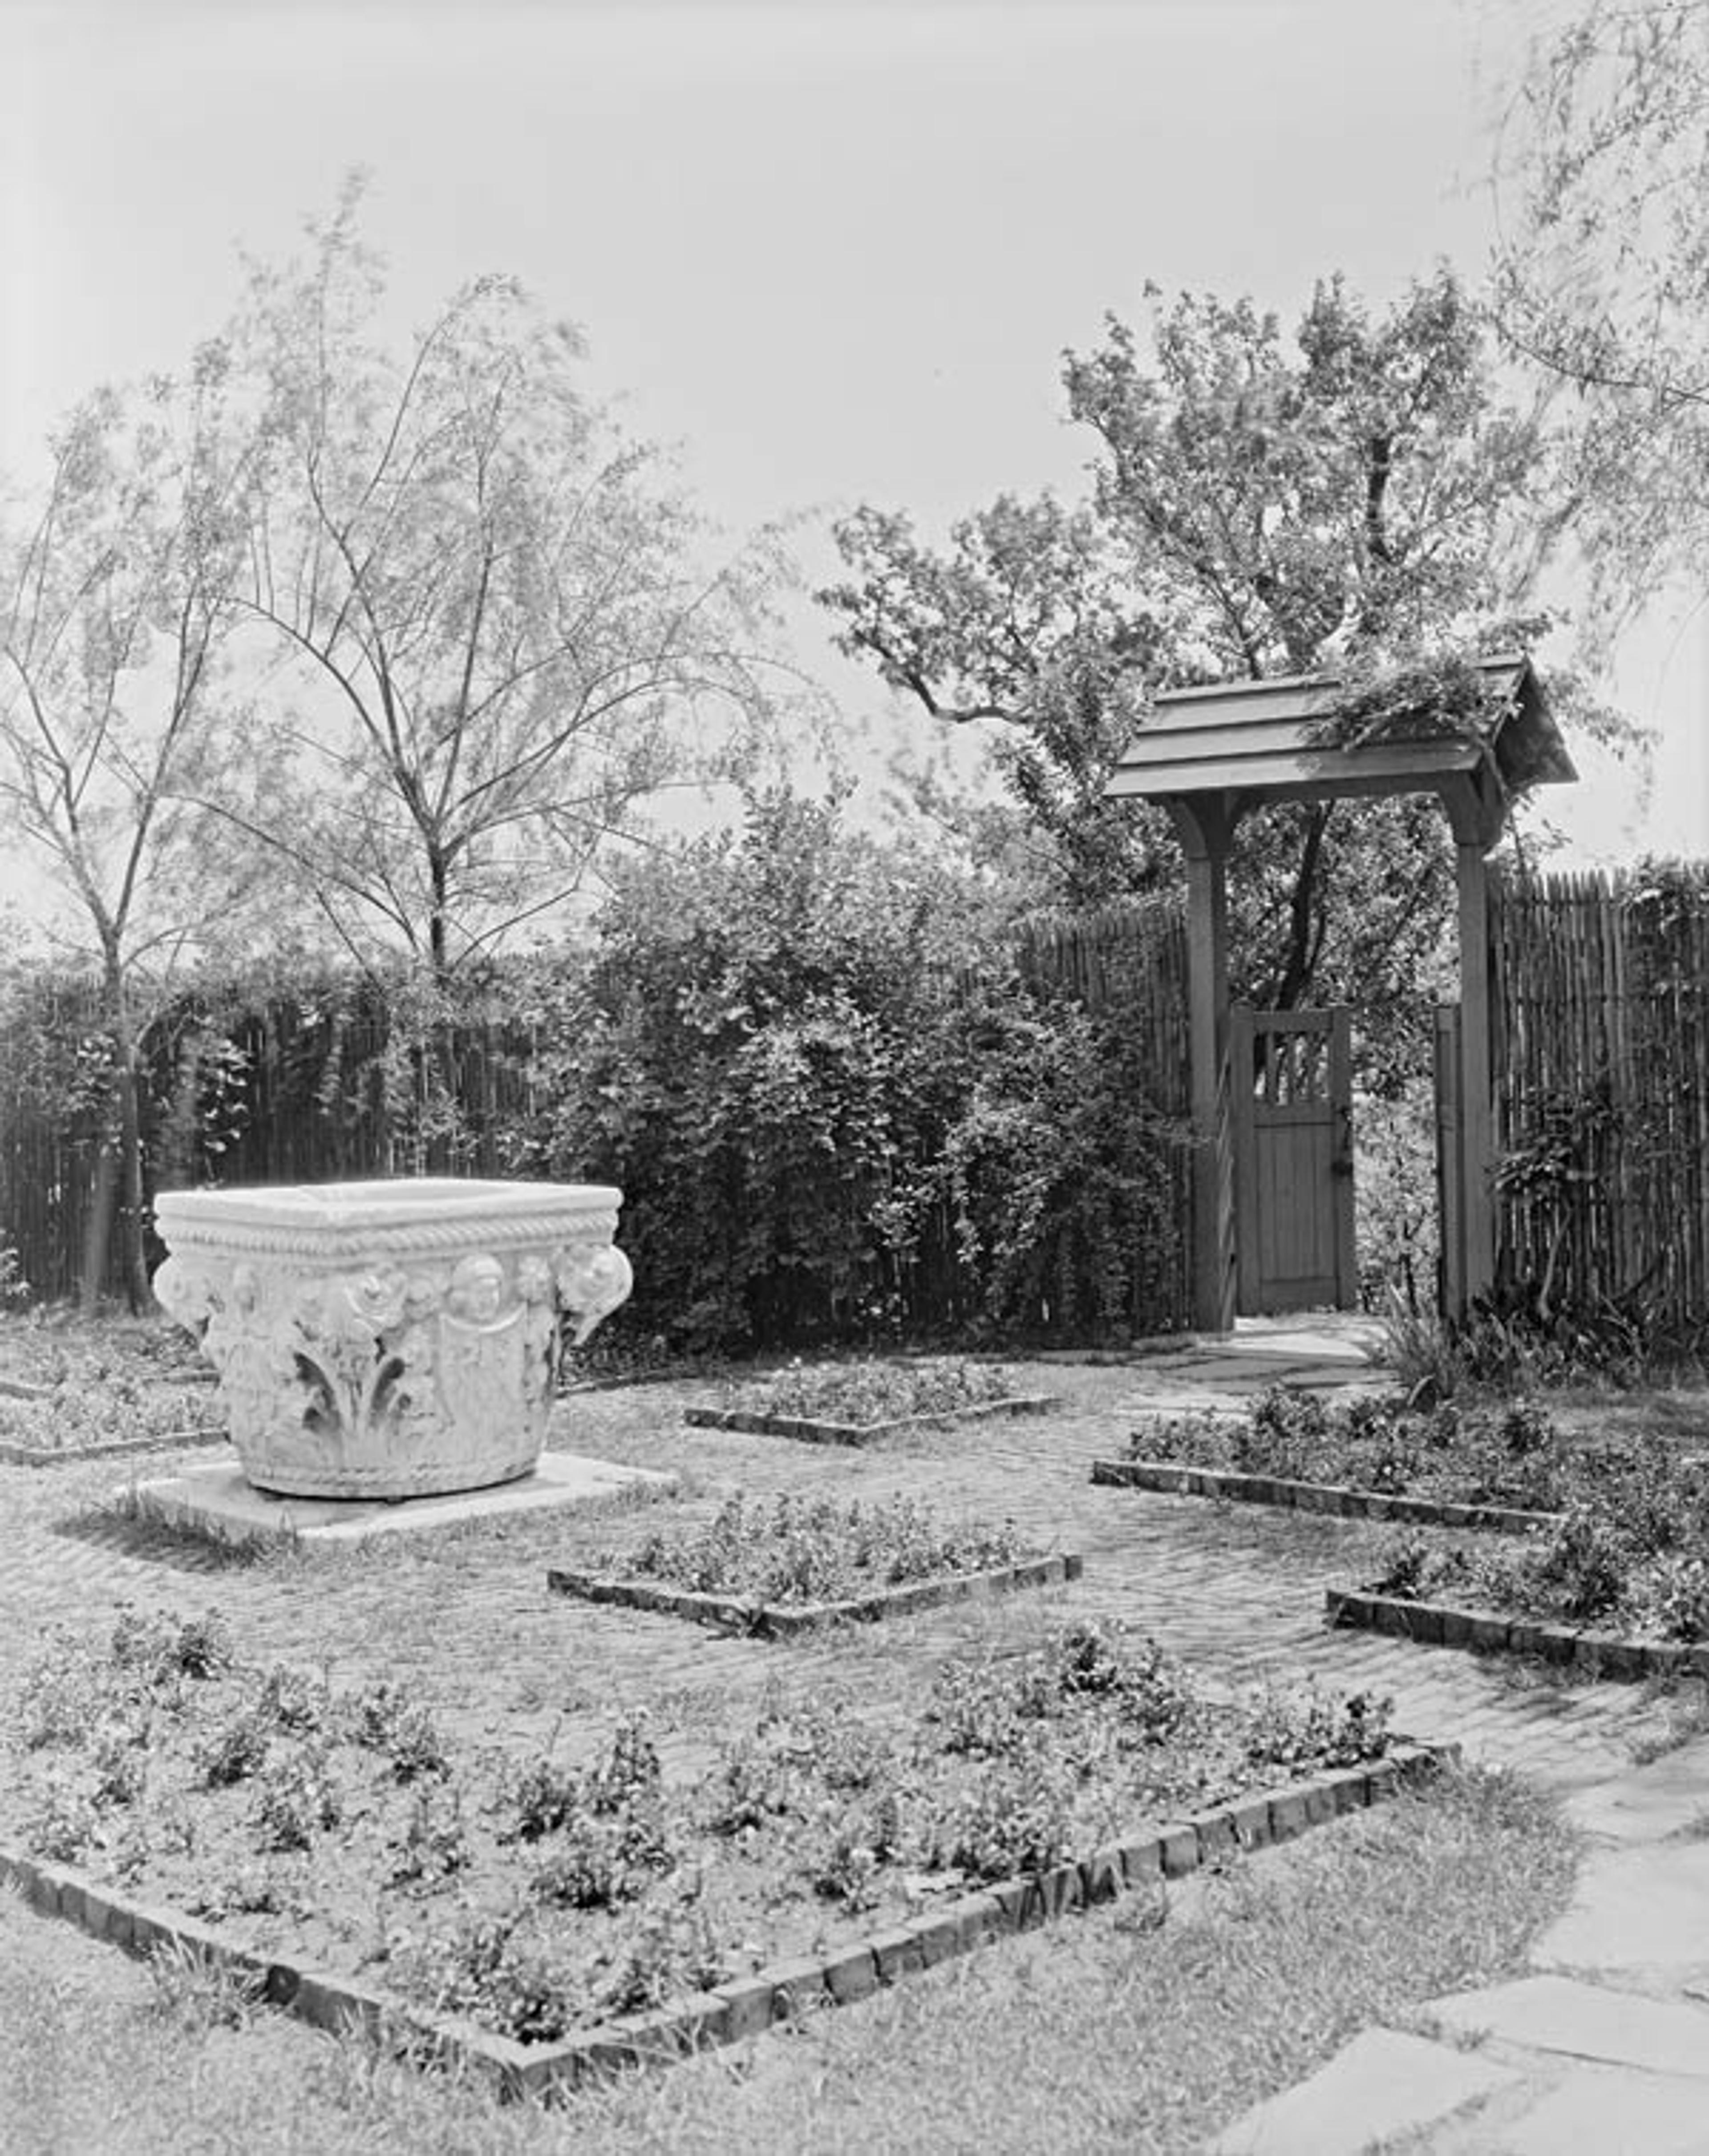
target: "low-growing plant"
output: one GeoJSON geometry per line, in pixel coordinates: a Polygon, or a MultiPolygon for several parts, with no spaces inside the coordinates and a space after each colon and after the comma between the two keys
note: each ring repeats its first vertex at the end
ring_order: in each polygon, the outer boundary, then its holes
{"type": "Polygon", "coordinates": [[[295,1736],[323,1730],[327,1726],[332,1709],[331,1691],[325,1675],[281,1662],[268,1669],[255,1693],[252,1712],[263,1727],[295,1736]]]}
{"type": "Polygon", "coordinates": [[[457,1789],[436,1781],[425,1781],[416,1788],[408,1823],[397,1850],[390,1877],[393,1884],[432,1887],[466,1869],[472,1854],[457,1789]]]}
{"type": "Polygon", "coordinates": [[[48,1783],[37,1804],[24,1817],[23,1832],[25,1844],[34,1854],[54,1862],[74,1863],[103,1838],[103,1822],[100,1810],[90,1790],[57,1775],[48,1783]]]}
{"type": "Polygon", "coordinates": [[[1063,1861],[1071,1845],[1073,1780],[1071,1770],[1037,1744],[1028,1750],[986,1760],[931,1819],[926,1830],[927,1861],[936,1867],[955,1869],[976,1880],[1001,1879],[1046,1869],[1063,1861]]]}
{"type": "Polygon", "coordinates": [[[720,1943],[710,1916],[691,1892],[670,1902],[639,1910],[619,1932],[598,2010],[604,2015],[634,2013],[659,2005],[685,1993],[706,1990],[729,1979],[733,1972],[728,1951],[720,1943]]]}
{"type": "Polygon", "coordinates": [[[282,1851],[310,1850],[317,1835],[339,1824],[343,1814],[343,1800],[327,1746],[318,1738],[273,1754],[256,1774],[253,1820],[264,1847],[282,1851]]]}
{"type": "Polygon", "coordinates": [[[798,1361],[756,1384],[739,1389],[736,1404],[754,1412],[859,1426],[913,1417],[949,1414],[1006,1398],[1014,1389],[1012,1378],[1002,1367],[952,1356],[902,1361],[866,1360],[805,1366],[798,1361]]]}
{"type": "Polygon", "coordinates": [[[1347,1767],[1383,1754],[1388,1741],[1393,1700],[1362,1691],[1336,1699],[1310,1682],[1300,1686],[1264,1689],[1250,1702],[1245,1743],[1248,1758],[1256,1764],[1291,1767],[1308,1763],[1347,1767]]]}
{"type": "Polygon", "coordinates": [[[575,1769],[542,1754],[525,1763],[513,1774],[506,1796],[506,1818],[500,1830],[501,1840],[536,1840],[560,1829],[574,1814],[580,1799],[580,1779],[575,1769]]]}
{"type": "Polygon", "coordinates": [[[212,1609],[198,1618],[181,1620],[173,1614],[150,1614],[139,1612],[131,1604],[121,1604],[115,1616],[110,1642],[109,1657],[113,1667],[132,1671],[151,1686],[168,1686],[180,1676],[203,1682],[230,1671],[235,1658],[228,1625],[221,1613],[212,1609]]]}
{"type": "Polygon", "coordinates": [[[20,1738],[28,1750],[82,1744],[98,1713],[104,1692],[100,1672],[85,1650],[64,1635],[55,1634],[47,1652],[25,1671],[14,1695],[14,1712],[20,1738]]]}
{"type": "Polygon", "coordinates": [[[630,1569],[644,1577],[664,1578],[692,1591],[752,1598],[763,1604],[834,1599],[922,1579],[1010,1565],[1024,1553],[1014,1524],[943,1523],[916,1501],[905,1496],[879,1503],[781,1495],[767,1506],[753,1505],[738,1491],[704,1527],[657,1532],[641,1543],[629,1560],[630,1569]]]}
{"type": "Polygon", "coordinates": [[[198,1748],[198,1768],[200,1780],[209,1789],[229,1786],[257,1774],[267,1761],[269,1743],[268,1724],[252,1706],[246,1705],[235,1712],[208,1734],[198,1748]]]}

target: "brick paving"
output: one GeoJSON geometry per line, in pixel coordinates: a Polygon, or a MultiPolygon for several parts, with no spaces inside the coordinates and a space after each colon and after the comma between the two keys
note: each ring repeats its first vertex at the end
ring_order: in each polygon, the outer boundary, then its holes
{"type": "MultiPolygon", "coordinates": [[[[560,1404],[553,1445],[681,1473],[685,1493],[665,1509],[708,1514],[727,1491],[832,1491],[869,1498],[906,1491],[952,1513],[1012,1518],[1036,1542],[1084,1553],[1085,1578],[1042,1599],[1051,1609],[1119,1616],[1224,1684],[1310,1675],[1328,1686],[1393,1694],[1397,1725],[1415,1738],[1461,1739],[1470,1757],[1517,1768],[1558,1786],[1584,1786],[1618,1772],[1669,1723],[1670,1704],[1642,1686],[1547,1676],[1512,1662],[1324,1627],[1323,1587],[1357,1578],[1362,1560],[1388,1531],[1367,1523],[1092,1486],[1090,1462],[1118,1452],[1147,1409],[1252,1394],[1279,1376],[1327,1384],[1373,1374],[1333,1343],[1275,1328],[1236,1345],[1100,1365],[1052,1359],[1018,1368],[1017,1385],[1067,1396],[1058,1412],[899,1438],[858,1451],[684,1426],[684,1405],[717,1403],[716,1386],[675,1383],[572,1395],[560,1404]]],[[[813,1685],[833,1666],[839,1682],[882,1701],[923,1685],[936,1660],[958,1644],[1018,1642],[1036,1625],[1040,1596],[942,1610],[831,1640],[772,1645],[717,1636],[670,1619],[577,1603],[546,1591],[547,1563],[587,1564],[645,1530],[645,1512],[556,1515],[250,1562],[125,1520],[107,1502],[129,1471],[107,1460],[49,1470],[0,1466],[0,1679],[38,1652],[45,1627],[102,1630],[120,1604],[185,1612],[216,1604],[228,1617],[245,1658],[326,1661],[336,1679],[403,1674],[459,1733],[490,1742],[597,1720],[614,1701],[650,1702],[685,1749],[769,1683],[813,1685]]],[[[172,1471],[172,1456],[153,1455],[135,1469],[139,1477],[172,1471]]]]}

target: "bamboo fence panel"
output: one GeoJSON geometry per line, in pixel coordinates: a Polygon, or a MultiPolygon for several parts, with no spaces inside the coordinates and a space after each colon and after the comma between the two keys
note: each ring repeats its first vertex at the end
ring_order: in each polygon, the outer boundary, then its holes
{"type": "Polygon", "coordinates": [[[1670,1335],[1697,1337],[1709,1318],[1709,872],[1680,869],[1499,880],[1491,916],[1497,1171],[1497,1281],[1505,1291],[1533,1291],[1551,1307],[1638,1314],[1670,1335]]]}

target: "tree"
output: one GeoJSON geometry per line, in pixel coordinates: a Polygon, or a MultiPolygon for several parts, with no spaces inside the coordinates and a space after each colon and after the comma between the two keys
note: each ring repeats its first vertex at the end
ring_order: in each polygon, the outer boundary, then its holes
{"type": "Polygon", "coordinates": [[[1594,602],[1593,634],[1619,624],[1680,571],[1700,578],[1709,536],[1709,7],[1701,0],[1589,0],[1571,20],[1535,44],[1505,126],[1500,157],[1501,195],[1510,228],[1497,256],[1498,321],[1511,346],[1564,386],[1554,413],[1570,450],[1575,521],[1594,602]]]}
{"type": "Polygon", "coordinates": [[[285,804],[256,829],[295,864],[325,915],[352,948],[402,947],[437,983],[575,891],[605,846],[661,790],[741,769],[767,706],[752,644],[769,566],[757,553],[710,575],[696,569],[696,521],[666,483],[656,454],[622,437],[581,394],[576,333],[543,319],[514,281],[482,277],[458,291],[400,356],[378,341],[384,275],[357,232],[361,183],[350,182],[305,262],[256,270],[230,351],[253,387],[262,454],[252,492],[246,615],[284,654],[272,686],[300,774],[285,804]]]}
{"type": "MultiPolygon", "coordinates": [[[[1168,868],[1161,824],[1105,804],[1101,789],[1117,752],[1160,689],[1217,680],[1331,670],[1355,675],[1507,629],[1558,528],[1535,495],[1543,446],[1535,413],[1501,401],[1492,377],[1481,311],[1445,268],[1376,321],[1338,277],[1319,285],[1289,348],[1276,318],[1241,301],[1183,296],[1157,315],[1148,362],[1130,327],[1111,318],[1101,346],[1065,359],[1069,413],[1096,440],[1091,497],[1075,508],[1005,499],[953,528],[947,551],[922,546],[906,517],[863,509],[837,532],[850,579],[819,594],[843,624],[839,641],[936,720],[995,726],[998,763],[1014,798],[1053,848],[1060,891],[1076,903],[1152,886],[1168,868]]],[[[1414,951],[1443,919],[1452,881],[1434,821],[1404,803],[1291,808],[1247,820],[1236,860],[1238,991],[1283,1008],[1325,988],[1343,993],[1387,951],[1414,951]]]]}
{"type": "Polygon", "coordinates": [[[133,1309],[146,1304],[138,1050],[181,963],[215,937],[228,939],[258,872],[253,852],[234,847],[228,827],[187,799],[222,781],[233,750],[225,655],[234,613],[243,473],[226,455],[223,374],[217,354],[205,354],[188,384],[159,381],[132,396],[104,389],[79,405],[50,442],[49,476],[38,501],[0,530],[0,808],[64,905],[73,947],[93,960],[99,977],[103,1073],[115,1118],[84,1263],[85,1299],[100,1291],[113,1196],[122,1196],[126,1288],[133,1309]]]}

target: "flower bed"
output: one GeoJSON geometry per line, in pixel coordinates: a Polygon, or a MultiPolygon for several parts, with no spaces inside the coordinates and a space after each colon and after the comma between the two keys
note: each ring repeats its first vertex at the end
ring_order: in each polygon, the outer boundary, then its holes
{"type": "Polygon", "coordinates": [[[1633,1676],[1689,1668],[1709,1676],[1709,1490],[1663,1468],[1646,1484],[1635,1478],[1620,1486],[1616,1502],[1580,1502],[1517,1545],[1470,1545],[1418,1532],[1397,1537],[1382,1552],[1377,1573],[1357,1589],[1331,1590],[1333,1622],[1365,1625],[1440,1643],[1539,1654],[1553,1660],[1593,1661],[1608,1675],[1633,1676]]]}
{"type": "Polygon", "coordinates": [[[1008,1374],[999,1368],[953,1357],[896,1363],[866,1362],[792,1368],[769,1379],[736,1389],[730,1404],[721,1408],[690,1408],[684,1418],[691,1425],[787,1437],[808,1442],[859,1445],[889,1435],[964,1420],[1045,1411],[1060,1404],[1055,1395],[1014,1395],[1008,1374]]]}
{"type": "Polygon", "coordinates": [[[1464,1410],[1450,1401],[1428,1411],[1413,1409],[1403,1398],[1373,1396],[1333,1403],[1279,1385],[1261,1396],[1248,1416],[1194,1414],[1163,1418],[1132,1435],[1127,1460],[1096,1462],[1093,1480],[1455,1527],[1500,1527],[1519,1532],[1545,1528],[1577,1504],[1592,1502],[1616,1510],[1650,1502],[1663,1483],[1689,1502],[1697,1485],[1694,1467],[1652,1445],[1574,1443],[1532,1402],[1464,1410]]]}
{"type": "Polygon", "coordinates": [[[126,1390],[121,1381],[96,1389],[61,1384],[24,1398],[11,1391],[0,1395],[0,1461],[17,1465],[43,1466],[225,1441],[223,1424],[198,1416],[181,1383],[167,1383],[144,1390],[126,1390]]]}
{"type": "Polygon", "coordinates": [[[1688,1674],[1709,1678],[1709,1645],[1629,1638],[1621,1632],[1511,1616],[1499,1610],[1332,1587],[1326,1590],[1327,1611],[1332,1625],[1367,1630],[1424,1643],[1486,1652],[1504,1652],[1536,1656],[1550,1662],[1573,1665],[1588,1676],[1619,1680],[1669,1679],[1688,1674]]]}
{"type": "Polygon", "coordinates": [[[557,1591],[769,1637],[784,1637],[830,1621],[871,1620],[1014,1588],[1061,1584],[1081,1574],[1080,1558],[1027,1548],[1011,1524],[944,1524],[914,1500],[870,1503],[780,1496],[768,1506],[753,1506],[739,1494],[726,1502],[706,1526],[654,1532],[620,1560],[614,1573],[552,1568],[547,1584],[557,1591]]]}
{"type": "Polygon", "coordinates": [[[1095,1484],[1267,1504],[1328,1515],[1527,1533],[1551,1523],[1557,1515],[1494,1505],[1462,1503],[1390,1494],[1336,1485],[1137,1458],[1121,1460],[1094,1460],[1090,1478],[1095,1484]]]}
{"type": "Polygon", "coordinates": [[[1086,1625],[1053,1630],[1018,1655],[946,1662],[923,1703],[860,1712],[816,1674],[810,1697],[770,1697],[671,1768],[644,1716],[618,1713],[576,1748],[454,1750],[424,1706],[388,1682],[340,1691],[314,1671],[236,1667],[219,1621],[123,1617],[104,1652],[57,1639],[11,1702],[0,1786],[0,1866],[42,1905],[134,1948],[170,1939],[250,1973],[269,1995],[316,2020],[400,2018],[430,2048],[453,2048],[522,2084],[571,2078],[593,2062],[743,2035],[818,1998],[849,1999],[985,1938],[1306,1826],[1381,1795],[1427,1753],[1390,1742],[1386,1702],[1301,1691],[1212,1698],[1152,1645],[1086,1625]]]}

